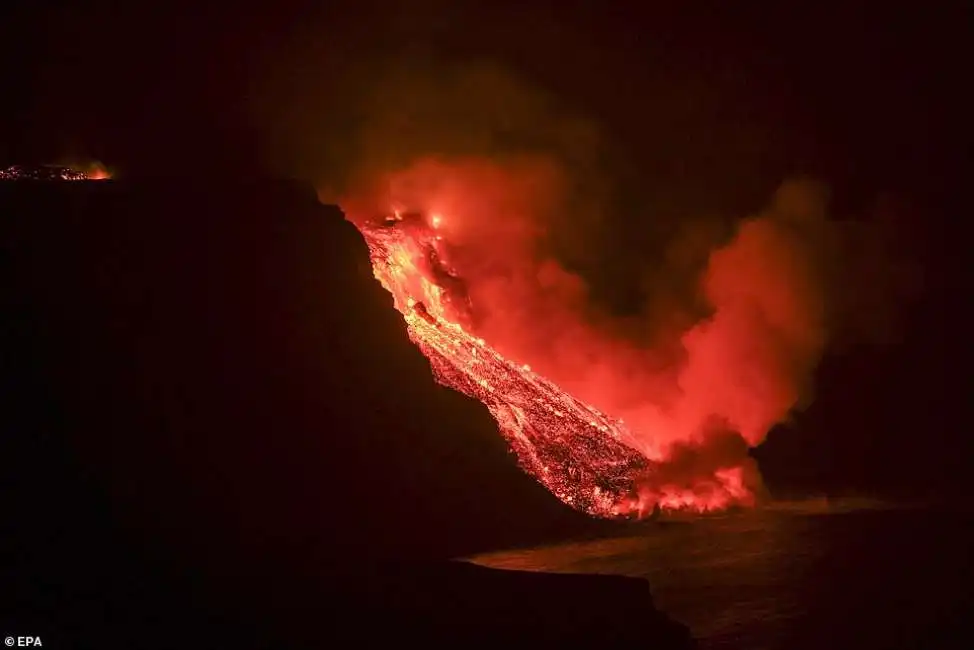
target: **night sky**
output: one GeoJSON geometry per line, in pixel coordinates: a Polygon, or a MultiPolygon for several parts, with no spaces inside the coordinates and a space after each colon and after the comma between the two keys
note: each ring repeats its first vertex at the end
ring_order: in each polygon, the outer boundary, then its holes
{"type": "Polygon", "coordinates": [[[0,163],[98,159],[124,176],[269,172],[309,179],[320,186],[342,188],[357,163],[378,93],[388,115],[400,101],[415,109],[423,136],[430,120],[448,121],[437,148],[478,154],[484,146],[553,148],[592,178],[581,194],[603,197],[604,219],[581,227],[591,245],[580,250],[578,237],[566,234],[563,254],[596,286],[598,298],[620,312],[642,299],[642,288],[629,280],[646,259],[660,256],[683,222],[698,218],[730,219],[758,211],[784,179],[811,176],[830,187],[834,217],[856,221],[890,217],[896,259],[922,276],[921,293],[899,292],[885,266],[871,268],[884,295],[878,345],[854,335],[822,360],[815,405],[780,432],[773,432],[760,455],[769,483],[799,490],[955,489],[963,484],[965,439],[957,426],[960,379],[950,360],[962,346],[962,252],[949,227],[966,216],[965,180],[970,149],[964,67],[968,22],[963,14],[917,5],[910,10],[812,7],[802,10],[708,3],[671,3],[666,9],[648,9],[644,3],[550,3],[414,2],[321,3],[326,9],[278,1],[265,9],[155,8],[94,2],[68,9],[40,2],[7,2],[0,28],[3,104],[0,163]],[[485,68],[518,88],[481,110],[426,102],[420,96],[441,77],[485,68]],[[529,97],[542,97],[543,109],[525,108],[529,97]],[[511,109],[511,127],[500,117],[511,109]]]}

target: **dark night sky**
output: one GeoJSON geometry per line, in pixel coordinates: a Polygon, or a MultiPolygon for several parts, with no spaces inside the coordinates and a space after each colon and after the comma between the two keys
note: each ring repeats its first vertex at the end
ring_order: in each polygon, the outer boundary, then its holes
{"type": "MultiPolygon", "coordinates": [[[[857,206],[893,190],[940,213],[959,182],[967,146],[962,86],[965,15],[937,9],[899,10],[729,8],[715,2],[650,10],[642,3],[617,3],[610,13],[595,3],[458,3],[415,0],[411,2],[274,3],[267,9],[236,13],[218,9],[119,7],[117,3],[91,2],[83,8],[57,9],[47,3],[16,2],[6,5],[2,28],[5,115],[0,161],[95,156],[125,169],[205,167],[208,155],[226,161],[267,161],[257,150],[274,150],[284,122],[291,124],[287,140],[332,141],[355,126],[357,96],[375,74],[395,62],[413,58],[494,63],[600,128],[618,181],[630,194],[653,198],[657,212],[697,214],[719,210],[741,213],[758,207],[784,177],[809,173],[830,183],[837,200],[857,206]],[[273,105],[279,93],[281,108],[256,114],[252,107],[273,105]]],[[[287,163],[300,175],[336,176],[340,162],[320,163],[301,150],[287,163]]]]}
{"type": "Polygon", "coordinates": [[[649,10],[640,3],[619,3],[613,12],[598,10],[596,3],[529,3],[484,9],[487,3],[453,3],[428,0],[396,3],[320,3],[325,9],[275,2],[272,10],[240,12],[117,7],[117,3],[86,3],[86,8],[56,10],[43,3],[11,3],[4,21],[4,73],[16,73],[5,94],[5,110],[16,114],[6,141],[27,150],[58,156],[64,148],[96,149],[135,160],[151,158],[149,147],[130,152],[135,143],[193,142],[192,135],[173,132],[176,125],[200,134],[222,123],[226,129],[241,119],[248,86],[257,70],[270,68],[277,77],[307,82],[305,101],[342,97],[352,64],[360,70],[420,51],[452,60],[487,60],[503,65],[605,127],[614,141],[640,162],[640,170],[671,178],[692,177],[696,184],[727,176],[731,159],[752,178],[800,171],[827,174],[833,182],[879,186],[911,183],[932,192],[938,188],[933,178],[959,163],[958,120],[965,112],[961,104],[963,16],[934,9],[911,11],[804,10],[720,8],[718,3],[697,3],[697,9],[649,10]]]}
{"type": "MultiPolygon", "coordinates": [[[[924,298],[910,310],[907,340],[900,351],[838,363],[832,375],[851,377],[829,390],[841,396],[851,386],[871,395],[859,410],[878,409],[889,400],[914,402],[909,415],[881,418],[883,433],[863,433],[849,464],[856,464],[881,438],[897,440],[890,458],[911,454],[918,426],[930,429],[934,448],[962,444],[948,433],[958,415],[947,361],[961,326],[953,310],[963,289],[958,239],[947,234],[964,212],[966,160],[970,152],[963,63],[969,22],[962,13],[916,4],[912,9],[808,7],[802,10],[722,3],[667,3],[667,9],[647,9],[647,3],[587,3],[474,3],[431,0],[381,4],[364,0],[356,3],[320,3],[324,9],[284,2],[238,12],[204,7],[149,9],[138,4],[86,3],[87,8],[55,9],[53,3],[11,2],[0,25],[4,114],[0,161],[95,157],[127,173],[273,165],[317,179],[342,175],[340,160],[314,156],[314,146],[356,127],[358,94],[369,85],[369,75],[403,59],[494,63],[598,126],[605,138],[608,162],[623,197],[646,197],[654,210],[677,217],[715,212],[741,214],[759,208],[783,178],[810,173],[831,185],[837,210],[853,213],[888,195],[907,207],[911,241],[924,268],[924,298]],[[895,419],[907,422],[898,433],[887,428],[895,419]],[[912,400],[922,385],[926,397],[912,400]]],[[[820,417],[824,428],[845,417],[841,398],[833,394],[833,415],[820,417]]],[[[619,226],[615,238],[638,242],[653,236],[619,226]]],[[[930,454],[929,466],[936,469],[941,455],[930,454]]]]}

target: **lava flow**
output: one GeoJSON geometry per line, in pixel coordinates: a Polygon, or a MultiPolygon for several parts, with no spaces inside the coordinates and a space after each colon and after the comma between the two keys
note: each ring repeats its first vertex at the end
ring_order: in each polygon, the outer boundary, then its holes
{"type": "Polygon", "coordinates": [[[444,259],[444,241],[438,230],[440,215],[395,213],[387,218],[357,224],[367,243],[376,279],[393,295],[395,308],[403,314],[410,338],[429,359],[437,382],[484,402],[519,460],[519,465],[565,503],[596,517],[642,517],[658,507],[665,510],[713,511],[751,498],[740,469],[721,470],[709,481],[690,488],[655,484],[651,490],[646,488],[663,464],[645,456],[626,424],[577,399],[526,366],[504,357],[475,334],[469,319],[470,305],[463,284],[444,259]]]}

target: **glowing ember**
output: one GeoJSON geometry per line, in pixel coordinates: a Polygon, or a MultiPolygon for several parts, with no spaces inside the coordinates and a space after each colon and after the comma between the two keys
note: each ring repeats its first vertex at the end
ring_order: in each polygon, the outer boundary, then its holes
{"type": "Polygon", "coordinates": [[[447,266],[441,231],[444,216],[396,211],[387,218],[357,224],[366,240],[376,278],[393,295],[395,308],[404,315],[410,338],[430,360],[435,378],[442,384],[480,400],[487,406],[523,468],[566,504],[597,517],[642,517],[658,504],[661,509],[683,509],[701,512],[725,508],[732,503],[748,503],[751,498],[740,468],[717,471],[709,481],[689,487],[668,486],[652,479],[661,464],[644,455],[626,424],[577,399],[526,366],[506,358],[474,334],[469,322],[469,302],[463,281],[447,266]]]}

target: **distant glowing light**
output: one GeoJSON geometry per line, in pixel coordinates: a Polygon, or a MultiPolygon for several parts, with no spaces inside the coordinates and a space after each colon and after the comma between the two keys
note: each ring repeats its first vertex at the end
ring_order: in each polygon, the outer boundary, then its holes
{"type": "Polygon", "coordinates": [[[111,178],[111,173],[99,163],[92,163],[84,169],[77,169],[72,167],[59,165],[48,165],[30,166],[16,165],[0,170],[0,180],[41,181],[71,181],[106,180],[111,178]]]}

